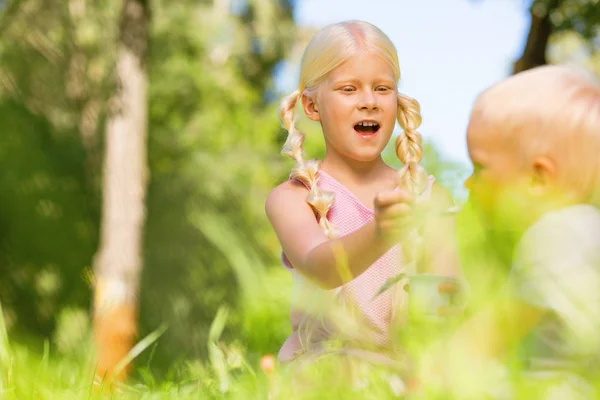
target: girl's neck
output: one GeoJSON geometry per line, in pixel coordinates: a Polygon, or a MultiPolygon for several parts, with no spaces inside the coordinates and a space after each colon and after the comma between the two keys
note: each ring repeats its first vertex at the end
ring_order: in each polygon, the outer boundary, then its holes
{"type": "Polygon", "coordinates": [[[393,170],[387,165],[380,156],[375,160],[367,162],[359,162],[352,160],[352,162],[335,157],[333,157],[326,155],[322,163],[320,168],[340,181],[349,181],[355,183],[370,182],[393,170]]]}

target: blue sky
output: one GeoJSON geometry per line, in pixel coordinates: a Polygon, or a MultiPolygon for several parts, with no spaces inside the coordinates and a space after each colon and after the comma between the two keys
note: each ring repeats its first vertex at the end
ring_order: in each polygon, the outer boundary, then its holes
{"type": "MultiPolygon", "coordinates": [[[[425,138],[433,141],[448,158],[468,164],[465,135],[470,109],[477,94],[490,85],[508,75],[513,61],[520,55],[529,26],[528,1],[520,0],[297,0],[296,21],[301,26],[321,27],[327,24],[349,19],[361,19],[375,24],[389,36],[398,49],[402,74],[399,90],[421,102],[423,121],[420,131],[425,138]]],[[[286,68],[280,78],[280,87],[287,92],[294,89],[298,72],[296,68],[286,68]]]]}

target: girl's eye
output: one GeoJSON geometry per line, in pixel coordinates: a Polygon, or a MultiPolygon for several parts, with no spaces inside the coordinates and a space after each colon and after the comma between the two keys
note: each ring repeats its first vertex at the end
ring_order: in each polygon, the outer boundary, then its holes
{"type": "Polygon", "coordinates": [[[349,86],[341,88],[341,91],[346,92],[350,92],[354,91],[354,88],[352,87],[347,87],[349,86]]]}
{"type": "Polygon", "coordinates": [[[388,87],[378,87],[376,90],[376,91],[383,92],[390,90],[388,87]]]}

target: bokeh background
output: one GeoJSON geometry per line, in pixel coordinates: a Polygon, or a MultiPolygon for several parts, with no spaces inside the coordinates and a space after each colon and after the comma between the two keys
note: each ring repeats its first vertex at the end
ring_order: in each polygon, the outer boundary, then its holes
{"type": "MultiPolygon", "coordinates": [[[[574,62],[600,74],[600,2],[596,0],[219,0],[140,1],[150,13],[144,67],[147,74],[147,137],[145,141],[147,181],[139,279],[139,339],[164,326],[166,331],[135,358],[132,377],[148,382],[180,379],[183,365],[196,377],[215,367],[215,354],[221,354],[227,369],[240,369],[244,363],[255,365],[264,354],[275,354],[289,333],[290,275],[279,265],[280,248],[264,214],[264,201],[269,190],[286,179],[292,164],[278,153],[286,137],[278,121],[278,101],[295,88],[301,54],[312,34],[324,25],[346,19],[363,19],[381,27],[398,47],[402,72],[401,90],[421,102],[424,121],[420,130],[426,142],[425,166],[450,188],[459,203],[466,198],[461,182],[470,172],[464,136],[470,108],[479,91],[516,71],[545,63],[574,62]],[[218,352],[210,346],[219,341],[218,352]]],[[[82,357],[91,339],[95,260],[101,246],[100,234],[105,212],[102,203],[106,182],[102,178],[113,99],[119,88],[117,65],[123,2],[115,0],[0,0],[0,302],[11,352],[55,360],[82,357]]],[[[321,157],[324,149],[319,127],[302,118],[299,127],[308,133],[306,148],[310,156],[321,157]]],[[[390,150],[385,159],[398,166],[390,150]]],[[[24,385],[35,376],[23,374],[24,385]]]]}

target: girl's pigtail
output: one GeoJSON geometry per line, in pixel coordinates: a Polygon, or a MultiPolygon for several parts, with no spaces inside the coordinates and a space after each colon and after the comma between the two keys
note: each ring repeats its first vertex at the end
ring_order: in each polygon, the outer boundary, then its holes
{"type": "Polygon", "coordinates": [[[318,177],[319,162],[315,160],[304,161],[304,154],[302,146],[305,138],[304,134],[295,128],[295,111],[297,103],[301,96],[301,92],[296,90],[282,101],[280,109],[280,116],[283,127],[288,131],[288,136],[282,150],[282,154],[296,161],[296,165],[291,172],[290,178],[300,180],[309,190],[307,201],[319,219],[319,223],[322,229],[329,239],[337,237],[337,232],[327,218],[328,213],[334,200],[334,194],[329,192],[322,191],[317,185],[318,177]]]}
{"type": "Polygon", "coordinates": [[[418,195],[424,190],[427,184],[427,175],[423,167],[419,164],[422,158],[423,153],[422,144],[422,136],[416,131],[422,122],[419,103],[414,99],[399,93],[397,100],[398,107],[397,112],[397,120],[403,131],[397,138],[395,147],[396,153],[403,165],[399,172],[399,180],[400,186],[412,192],[413,194],[418,195]]]}
{"type": "MultiPolygon", "coordinates": [[[[417,197],[426,189],[428,181],[428,177],[424,168],[419,164],[422,158],[423,151],[422,146],[422,138],[416,129],[421,125],[422,119],[420,113],[420,104],[414,99],[399,93],[397,101],[398,106],[397,113],[397,120],[403,131],[396,139],[396,153],[403,165],[399,172],[399,186],[413,193],[417,197]]],[[[407,262],[406,267],[407,271],[415,272],[421,256],[422,248],[422,238],[417,230],[410,232],[402,244],[403,252],[407,262]]]]}

